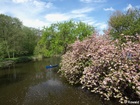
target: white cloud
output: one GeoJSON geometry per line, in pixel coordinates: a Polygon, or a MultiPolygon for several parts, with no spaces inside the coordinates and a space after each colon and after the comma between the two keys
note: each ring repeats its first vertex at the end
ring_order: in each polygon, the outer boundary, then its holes
{"type": "Polygon", "coordinates": [[[104,8],[104,11],[115,11],[115,9],[111,7],[109,8],[104,8]]]}
{"type": "MultiPolygon", "coordinates": [[[[53,7],[53,3],[49,2],[47,2],[39,0],[11,0],[15,3],[17,3],[21,5],[21,6],[24,5],[25,6],[26,4],[27,7],[35,5],[34,6],[37,8],[49,8],[53,7]]],[[[26,8],[25,7],[25,9],[26,9],[26,8]]]]}
{"type": "Polygon", "coordinates": [[[84,20],[80,20],[85,23],[89,23],[87,24],[91,25],[95,27],[96,22],[93,18],[87,17],[87,18],[82,19],[84,20]]]}
{"type": "Polygon", "coordinates": [[[103,34],[103,30],[107,29],[108,24],[107,26],[107,24],[103,22],[101,22],[93,24],[95,25],[96,28],[97,26],[97,32],[98,30],[100,34],[103,34]]]}
{"type": "Polygon", "coordinates": [[[24,19],[24,23],[23,23],[25,26],[39,28],[43,28],[41,27],[46,26],[50,25],[48,22],[42,21],[38,19],[31,19],[27,18],[29,19],[24,19]]]}
{"type": "Polygon", "coordinates": [[[88,13],[94,10],[94,8],[83,8],[81,9],[73,10],[71,13],[77,14],[88,13]]]}
{"type": "Polygon", "coordinates": [[[66,21],[70,19],[71,17],[65,14],[57,13],[51,13],[53,14],[48,14],[45,16],[46,20],[53,23],[54,22],[66,21]]]}
{"type": "Polygon", "coordinates": [[[45,6],[45,2],[38,1],[34,0],[36,1],[33,1],[33,3],[36,7],[40,7],[43,6],[44,7],[45,6]]]}
{"type": "Polygon", "coordinates": [[[72,19],[89,20],[88,19],[90,18],[85,14],[88,13],[94,10],[93,8],[80,8],[82,9],[77,9],[70,11],[66,13],[56,13],[46,14],[45,18],[46,18],[47,21],[52,22],[57,22],[66,21],[72,19]]]}
{"type": "Polygon", "coordinates": [[[1,10],[0,9],[0,14],[4,14],[5,13],[1,10]]]}
{"type": "Polygon", "coordinates": [[[45,2],[41,0],[10,0],[4,1],[4,0],[2,1],[0,0],[0,3],[5,5],[1,5],[0,8],[0,13],[1,13],[12,16],[12,17],[16,17],[20,19],[25,26],[33,27],[37,28],[45,26],[50,24],[49,22],[44,20],[45,19],[43,13],[45,12],[49,12],[52,8],[53,10],[54,6],[53,3],[49,2],[45,2]]]}
{"type": "Polygon", "coordinates": [[[81,2],[88,3],[92,3],[93,2],[97,3],[106,2],[106,0],[80,0],[81,2]]]}
{"type": "Polygon", "coordinates": [[[43,7],[50,8],[54,5],[50,2],[47,3],[45,2],[35,0],[34,2],[33,0],[33,4],[37,7],[43,7]]]}
{"type": "Polygon", "coordinates": [[[56,13],[46,14],[45,18],[47,22],[48,20],[49,23],[58,22],[67,21],[71,19],[78,20],[82,21],[89,24],[93,24],[93,18],[90,17],[86,14],[94,10],[94,8],[90,8],[86,7],[86,8],[77,9],[70,11],[66,13],[56,13]]]}
{"type": "Polygon", "coordinates": [[[11,0],[15,3],[24,3],[32,0],[11,0]]]}
{"type": "Polygon", "coordinates": [[[137,5],[136,8],[140,9],[140,5],[137,5]]]}
{"type": "Polygon", "coordinates": [[[72,11],[67,13],[60,13],[48,14],[44,17],[46,18],[46,23],[50,23],[49,24],[56,22],[69,21],[67,20],[73,19],[77,20],[77,19],[83,22],[98,28],[95,29],[98,30],[100,34],[103,34],[103,31],[101,31],[107,28],[107,23],[106,25],[103,21],[102,23],[100,22],[96,22],[98,21],[94,20],[94,18],[87,15],[83,13],[82,13],[78,15],[74,12],[74,13],[72,12],[77,10],[75,10],[72,11]]]}
{"type": "Polygon", "coordinates": [[[71,16],[69,17],[74,18],[80,18],[78,19],[83,18],[87,16],[84,14],[71,14],[71,16]]]}
{"type": "Polygon", "coordinates": [[[107,24],[103,23],[98,23],[95,25],[99,26],[99,29],[103,30],[107,28],[107,24]]]}
{"type": "MultiPolygon", "coordinates": [[[[20,19],[23,23],[26,26],[38,28],[42,28],[44,26],[48,26],[53,23],[58,22],[68,21],[68,20],[72,19],[76,21],[81,21],[99,28],[97,29],[104,29],[105,26],[106,28],[105,24],[101,23],[98,23],[94,18],[89,15],[92,15],[88,13],[90,13],[93,11],[95,7],[82,7],[84,8],[70,10],[66,12],[62,12],[62,11],[57,12],[57,9],[55,8],[53,3],[51,1],[53,0],[47,0],[47,2],[46,2],[43,0],[12,0],[2,1],[0,0],[0,3],[5,5],[0,5],[0,13],[3,13],[9,15],[13,17],[16,17],[20,19]],[[6,5],[4,4],[8,4],[6,5]]],[[[93,2],[105,1],[103,0],[91,0],[93,2]]]]}
{"type": "Polygon", "coordinates": [[[82,2],[88,3],[92,2],[92,0],[79,0],[82,2]]]}
{"type": "Polygon", "coordinates": [[[53,6],[53,3],[49,2],[45,5],[45,7],[50,8],[54,7],[53,6]]]}
{"type": "Polygon", "coordinates": [[[124,11],[126,11],[130,9],[134,9],[134,8],[131,4],[127,4],[129,5],[125,8],[124,7],[124,11]]]}

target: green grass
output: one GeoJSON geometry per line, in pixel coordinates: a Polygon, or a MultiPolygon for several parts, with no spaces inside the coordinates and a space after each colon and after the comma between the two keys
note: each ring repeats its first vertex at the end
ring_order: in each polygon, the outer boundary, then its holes
{"type": "Polygon", "coordinates": [[[21,63],[28,62],[34,59],[33,58],[32,56],[21,56],[23,57],[12,58],[8,58],[0,59],[0,68],[6,68],[16,63],[21,63]]]}

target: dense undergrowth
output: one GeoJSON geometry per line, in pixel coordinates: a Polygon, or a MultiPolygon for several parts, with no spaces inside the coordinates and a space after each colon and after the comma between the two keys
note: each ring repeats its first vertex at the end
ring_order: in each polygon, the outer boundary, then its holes
{"type": "Polygon", "coordinates": [[[123,43],[119,41],[121,40],[116,40],[112,41],[108,35],[100,36],[96,35],[92,35],[92,36],[88,38],[83,41],[77,41],[69,47],[69,49],[66,54],[62,56],[61,67],[62,68],[58,71],[72,84],[82,84],[82,87],[88,89],[92,92],[100,94],[105,100],[109,100],[113,98],[118,99],[120,103],[127,103],[127,101],[131,100],[135,100],[140,98],[140,37],[138,36],[133,37],[123,36],[123,39],[126,41],[123,43]]]}

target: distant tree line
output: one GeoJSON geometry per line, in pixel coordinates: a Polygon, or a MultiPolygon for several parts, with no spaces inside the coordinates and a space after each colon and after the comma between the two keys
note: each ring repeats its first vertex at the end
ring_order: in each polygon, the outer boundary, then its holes
{"type": "MultiPolygon", "coordinates": [[[[63,54],[68,50],[70,44],[74,43],[77,39],[81,41],[87,37],[95,33],[95,28],[92,26],[80,21],[78,22],[71,20],[63,22],[54,23],[49,26],[44,28],[43,30],[39,30],[37,29],[24,26],[21,21],[17,18],[15,18],[2,14],[0,14],[0,58],[11,58],[28,55],[40,55],[46,57],[63,54]]],[[[112,39],[119,39],[120,43],[125,42],[127,41],[125,40],[127,36],[134,36],[132,40],[136,41],[135,35],[136,36],[140,35],[140,10],[138,9],[129,9],[128,11],[124,12],[119,11],[115,11],[110,17],[108,22],[109,28],[108,32],[112,39]]]]}
{"type": "Polygon", "coordinates": [[[0,14],[0,58],[12,58],[24,56],[34,55],[41,55],[45,57],[54,56],[52,55],[62,54],[66,52],[69,44],[74,43],[75,40],[82,40],[86,37],[92,35],[93,32],[94,34],[94,27],[84,23],[80,21],[81,22],[76,22],[72,21],[72,20],[59,23],[55,23],[50,25],[49,27],[45,27],[43,30],[39,30],[37,29],[24,26],[21,21],[17,18],[15,18],[2,14],[0,14]],[[43,35],[42,33],[43,31],[43,35]]]}
{"type": "Polygon", "coordinates": [[[34,49],[37,44],[38,41],[40,36],[40,34],[39,36],[40,30],[34,28],[30,28],[23,25],[21,21],[17,18],[15,18],[2,14],[0,14],[0,58],[12,58],[22,56],[29,55],[33,55],[34,49]]]}

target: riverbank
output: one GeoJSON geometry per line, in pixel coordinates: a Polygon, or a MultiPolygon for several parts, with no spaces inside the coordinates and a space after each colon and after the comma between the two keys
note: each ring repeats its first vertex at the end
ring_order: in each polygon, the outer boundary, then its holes
{"type": "Polygon", "coordinates": [[[23,63],[27,62],[32,61],[42,60],[44,58],[41,56],[21,56],[23,57],[12,58],[8,58],[0,59],[0,69],[4,69],[12,66],[17,63],[23,63]]]}

